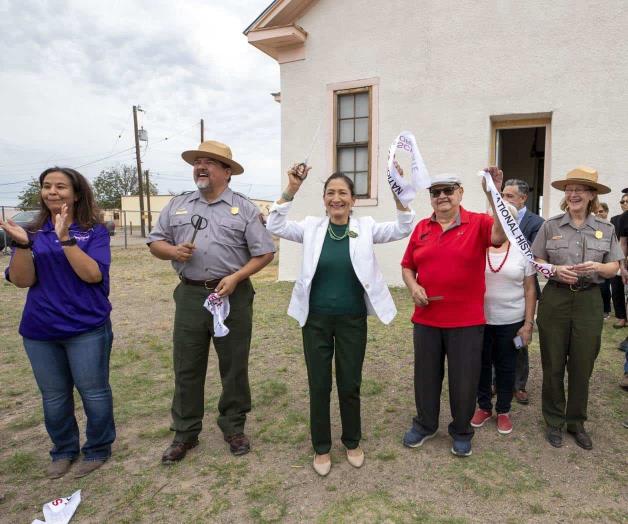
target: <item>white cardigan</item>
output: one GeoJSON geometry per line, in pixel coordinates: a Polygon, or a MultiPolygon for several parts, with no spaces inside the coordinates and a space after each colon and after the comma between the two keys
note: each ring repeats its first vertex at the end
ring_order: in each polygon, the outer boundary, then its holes
{"type": "MultiPolygon", "coordinates": [[[[356,275],[365,290],[364,296],[368,314],[375,315],[385,324],[391,323],[397,312],[392,297],[375,258],[373,244],[395,241],[408,236],[413,228],[415,213],[411,208],[410,211],[397,211],[397,221],[378,223],[371,217],[350,218],[349,229],[358,235],[349,239],[350,258],[356,275]]],[[[329,223],[329,218],[308,216],[300,222],[288,221],[286,217],[291,207],[291,202],[280,204],[275,202],[271,208],[266,228],[272,233],[282,238],[303,244],[303,255],[301,273],[294,286],[288,314],[299,322],[301,328],[305,325],[309,312],[309,299],[312,281],[317,267],[329,223]]]]}

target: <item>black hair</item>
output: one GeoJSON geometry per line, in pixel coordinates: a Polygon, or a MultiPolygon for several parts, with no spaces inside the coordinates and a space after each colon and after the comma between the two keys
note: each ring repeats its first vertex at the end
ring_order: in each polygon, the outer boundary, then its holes
{"type": "Polygon", "coordinates": [[[335,179],[341,179],[346,183],[350,190],[352,197],[355,197],[355,193],[354,182],[348,176],[341,172],[335,172],[327,178],[324,184],[324,194],[330,182],[335,179]]]}

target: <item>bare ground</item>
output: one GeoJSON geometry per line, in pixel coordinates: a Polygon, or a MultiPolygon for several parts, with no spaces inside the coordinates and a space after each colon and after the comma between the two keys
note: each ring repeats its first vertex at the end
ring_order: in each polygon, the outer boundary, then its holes
{"type": "MultiPolygon", "coordinates": [[[[0,522],[28,522],[41,515],[42,503],[82,488],[82,500],[75,522],[506,522],[628,522],[627,478],[628,434],[621,422],[628,417],[628,395],[617,387],[624,356],[615,348],[628,330],[605,328],[603,345],[592,380],[588,424],[595,446],[590,452],[579,449],[569,437],[563,449],[553,449],[544,441],[540,405],[540,363],[537,344],[531,346],[530,406],[513,405],[514,432],[502,437],[489,422],[475,434],[473,456],[460,460],[449,453],[451,442],[446,432],[450,414],[444,385],[439,436],[416,450],[405,449],[400,442],[414,411],[412,376],[411,303],[403,289],[392,290],[400,313],[389,328],[370,320],[363,389],[363,446],[368,457],[363,468],[357,471],[344,460],[336,401],[332,410],[334,440],[332,473],[325,479],[318,478],[310,466],[312,451],[309,443],[307,386],[298,325],[285,315],[292,285],[276,282],[276,266],[270,266],[254,279],[257,292],[250,369],[254,406],[246,427],[254,450],[244,457],[232,458],[215,423],[219,386],[216,357],[212,349],[206,389],[206,414],[200,445],[179,466],[161,467],[160,455],[170,441],[169,408],[173,387],[171,360],[172,291],[177,281],[169,264],[153,259],[144,248],[114,249],[111,296],[115,337],[111,371],[118,435],[111,460],[97,472],[83,479],[47,480],[44,475],[50,444],[42,422],[41,401],[17,329],[26,292],[0,283],[0,522]]],[[[84,428],[84,418],[77,398],[79,424],[84,428]]],[[[0,265],[6,265],[7,257],[0,257],[0,265]]]]}

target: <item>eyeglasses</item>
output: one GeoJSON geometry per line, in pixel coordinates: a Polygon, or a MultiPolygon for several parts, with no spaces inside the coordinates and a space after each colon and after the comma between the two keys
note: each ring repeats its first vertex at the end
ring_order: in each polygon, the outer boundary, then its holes
{"type": "Polygon", "coordinates": [[[628,204],[628,200],[622,200],[621,199],[620,204],[624,205],[628,204]]]}
{"type": "Polygon", "coordinates": [[[585,193],[583,192],[592,191],[589,189],[584,189],[578,188],[580,189],[566,189],[564,190],[565,194],[571,194],[571,193],[579,195],[585,193]]]}
{"type": "Polygon", "coordinates": [[[432,198],[436,198],[440,196],[441,192],[442,193],[447,196],[451,196],[454,192],[459,186],[455,185],[457,186],[450,186],[443,188],[433,188],[435,189],[429,188],[429,192],[432,198]]]}

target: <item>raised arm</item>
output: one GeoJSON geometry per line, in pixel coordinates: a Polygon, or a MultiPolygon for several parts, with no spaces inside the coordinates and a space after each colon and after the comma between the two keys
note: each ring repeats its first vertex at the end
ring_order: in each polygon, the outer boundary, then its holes
{"type": "Polygon", "coordinates": [[[267,229],[272,233],[281,238],[301,243],[303,242],[304,228],[301,222],[287,221],[287,215],[291,207],[291,203],[309,172],[310,167],[301,165],[294,165],[287,171],[288,179],[288,183],[282,194],[271,207],[269,216],[267,222],[267,229]]]}

